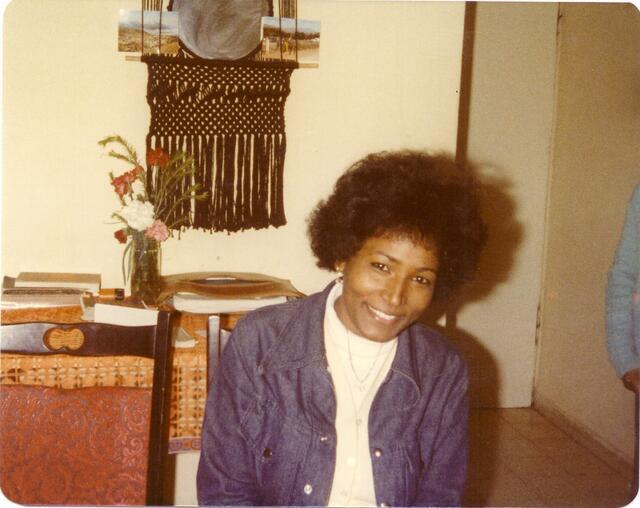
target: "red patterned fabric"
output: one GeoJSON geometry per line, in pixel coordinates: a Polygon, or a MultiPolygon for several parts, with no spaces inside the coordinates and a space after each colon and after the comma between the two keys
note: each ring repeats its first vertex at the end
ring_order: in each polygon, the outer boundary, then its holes
{"type": "Polygon", "coordinates": [[[21,504],[68,505],[145,505],[145,496],[151,398],[150,389],[118,387],[95,387],[75,389],[61,389],[36,386],[12,385],[0,387],[0,485],[4,494],[13,501],[21,504]]]}

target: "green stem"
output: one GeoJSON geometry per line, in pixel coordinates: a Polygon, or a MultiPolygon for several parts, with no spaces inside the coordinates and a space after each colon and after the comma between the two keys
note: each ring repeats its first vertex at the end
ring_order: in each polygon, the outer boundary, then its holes
{"type": "Polygon", "coordinates": [[[128,267],[128,271],[125,266],[125,261],[127,257],[127,253],[131,254],[133,239],[128,242],[123,252],[122,265],[123,280],[125,285],[126,285],[128,278],[128,272],[130,272],[131,266],[131,255],[129,255],[129,262],[127,263],[128,267]]]}

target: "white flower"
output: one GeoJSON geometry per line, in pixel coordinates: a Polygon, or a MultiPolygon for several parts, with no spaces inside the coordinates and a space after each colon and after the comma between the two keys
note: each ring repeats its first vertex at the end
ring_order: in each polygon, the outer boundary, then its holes
{"type": "Polygon", "coordinates": [[[143,183],[143,182],[138,179],[135,179],[131,185],[131,192],[133,196],[144,196],[145,192],[145,187],[143,183]]]}
{"type": "Polygon", "coordinates": [[[144,231],[154,223],[154,212],[153,205],[147,201],[143,202],[137,200],[133,200],[122,208],[119,214],[127,223],[132,228],[139,231],[144,231]]]}

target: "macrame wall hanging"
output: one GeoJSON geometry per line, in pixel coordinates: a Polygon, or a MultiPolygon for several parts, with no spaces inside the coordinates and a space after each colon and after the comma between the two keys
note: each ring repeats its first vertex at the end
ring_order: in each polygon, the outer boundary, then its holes
{"type": "MultiPolygon", "coordinates": [[[[286,224],[283,197],[283,175],[286,147],[284,112],[285,102],[290,90],[290,75],[298,66],[296,61],[260,59],[260,51],[252,51],[240,60],[205,59],[193,51],[193,43],[188,48],[182,43],[178,56],[143,54],[142,59],[148,66],[147,100],[151,111],[150,128],[147,137],[147,151],[161,148],[169,153],[183,151],[193,156],[196,167],[195,179],[208,193],[208,198],[201,201],[183,201],[176,204],[175,215],[167,220],[185,219],[181,227],[232,232],[253,228],[277,227],[286,224]]],[[[296,0],[284,1],[279,2],[279,16],[296,18],[296,0]]],[[[158,0],[143,0],[143,10],[162,10],[162,2],[158,0]]],[[[262,3],[267,15],[273,12],[273,6],[264,0],[245,0],[262,3]]],[[[155,189],[158,179],[158,174],[150,174],[148,183],[155,189]]],[[[220,0],[223,9],[234,1],[220,0]]],[[[200,0],[210,7],[215,0],[200,0]]],[[[203,49],[204,53],[221,48],[210,47],[203,49]]],[[[178,189],[175,198],[177,202],[182,191],[178,189]]],[[[185,187],[195,182],[184,181],[185,187]]]]}

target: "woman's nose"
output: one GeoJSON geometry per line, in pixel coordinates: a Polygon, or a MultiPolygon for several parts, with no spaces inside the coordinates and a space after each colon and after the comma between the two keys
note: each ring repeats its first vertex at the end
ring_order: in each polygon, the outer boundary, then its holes
{"type": "Polygon", "coordinates": [[[387,283],[385,290],[385,295],[386,299],[390,304],[395,306],[399,306],[405,303],[406,295],[406,290],[405,283],[402,279],[393,277],[387,283]]]}

